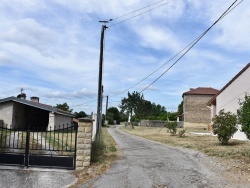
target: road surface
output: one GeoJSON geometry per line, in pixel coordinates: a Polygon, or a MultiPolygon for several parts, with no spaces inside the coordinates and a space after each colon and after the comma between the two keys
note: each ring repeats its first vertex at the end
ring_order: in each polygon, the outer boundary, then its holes
{"type": "Polygon", "coordinates": [[[92,187],[95,188],[168,188],[210,188],[212,187],[217,188],[221,187],[232,188],[244,188],[249,186],[239,185],[234,185],[221,176],[221,171],[219,168],[213,169],[207,165],[204,161],[210,159],[198,152],[185,149],[170,147],[160,144],[141,138],[128,134],[117,128],[110,128],[109,131],[115,140],[122,153],[116,163],[112,164],[109,170],[102,175],[89,181],[79,187],[84,188],[92,187]]]}

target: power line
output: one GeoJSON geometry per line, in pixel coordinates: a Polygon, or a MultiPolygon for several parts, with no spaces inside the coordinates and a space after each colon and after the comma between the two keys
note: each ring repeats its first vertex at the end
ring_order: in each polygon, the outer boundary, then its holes
{"type": "Polygon", "coordinates": [[[242,0],[234,7],[233,8],[234,4],[239,0],[235,0],[235,2],[231,4],[227,10],[210,26],[206,31],[201,34],[198,38],[179,58],[166,70],[157,78],[150,84],[141,91],[138,93],[141,93],[147,89],[157,81],[166,73],[181,59],[198,43],[201,39],[202,38],[206,35],[207,32],[223,18],[230,12],[240,4],[243,0],[242,0]]]}
{"type": "MultiPolygon", "coordinates": [[[[121,94],[129,90],[142,82],[159,70],[164,66],[171,61],[180,54],[186,49],[187,49],[173,64],[156,79],[149,85],[143,89],[140,93],[146,90],[147,89],[163,76],[166,73],[180,60],[183,56],[187,54],[196,43],[198,43],[199,40],[219,21],[227,15],[233,10],[241,3],[244,1],[242,0],[232,8],[232,6],[239,0],[236,0],[219,18],[216,22],[215,22],[204,32],[190,43],[178,53],[167,61],[167,62],[162,65],[157,69],[147,76],[132,86],[127,89],[123,91],[118,93],[111,96],[109,97],[113,97],[121,94]]],[[[94,102],[97,100],[93,100],[85,103],[73,106],[73,107],[77,106],[81,106],[89,103],[94,102]]],[[[118,17],[114,19],[118,19],[119,17],[118,17]]],[[[155,5],[157,3],[156,1],[155,5]]],[[[119,101],[114,101],[117,102],[119,101]]],[[[159,2],[161,2],[160,0],[159,2]]],[[[134,10],[133,12],[135,12],[134,10]]],[[[129,12],[128,14],[130,14],[129,12]]],[[[123,16],[119,16],[121,17],[123,16]]],[[[110,100],[112,100],[111,98],[110,100]]]]}
{"type": "MultiPolygon", "coordinates": [[[[110,96],[113,97],[119,95],[125,92],[130,90],[132,88],[136,86],[145,80],[158,71],[163,67],[170,62],[179,55],[186,49],[192,45],[194,45],[197,40],[201,40],[198,38],[200,38],[202,34],[196,38],[191,42],[184,48],[182,50],[172,57],[165,63],[158,68],[154,71],[144,78],[140,80],[140,81],[128,88],[116,94],[110,96]]],[[[227,11],[226,15],[225,13],[221,19],[229,13],[244,0],[242,0],[236,5],[235,6],[235,7],[228,11],[227,11]]],[[[152,84],[151,85],[147,87],[147,88],[151,86],[152,84]]],[[[188,49],[186,52],[186,54],[188,50],[189,51],[188,49]]],[[[160,78],[162,76],[161,74],[160,78]]],[[[159,79],[158,77],[157,81],[159,79]]],[[[164,72],[163,74],[165,74],[164,72]]]]}
{"type": "Polygon", "coordinates": [[[161,0],[159,1],[154,3],[139,9],[133,11],[125,14],[121,16],[111,19],[110,18],[111,21],[116,20],[129,15],[139,11],[147,8],[154,5],[159,3],[163,1],[164,1],[166,0],[161,0]]]}
{"type": "Polygon", "coordinates": [[[171,0],[171,1],[165,3],[153,8],[139,14],[126,19],[111,25],[108,27],[110,28],[117,25],[125,22],[132,19],[142,15],[156,9],[166,5],[175,0],[171,0]]]}

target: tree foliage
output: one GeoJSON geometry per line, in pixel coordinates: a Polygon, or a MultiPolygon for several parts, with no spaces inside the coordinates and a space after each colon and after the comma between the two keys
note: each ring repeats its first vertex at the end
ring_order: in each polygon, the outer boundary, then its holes
{"type": "Polygon", "coordinates": [[[79,111],[81,112],[74,112],[74,115],[77,117],[75,118],[80,118],[87,117],[87,114],[83,111],[79,111]]]}
{"type": "Polygon", "coordinates": [[[218,116],[217,114],[213,120],[213,126],[212,124],[213,129],[213,133],[218,135],[218,138],[220,142],[224,145],[228,143],[229,140],[237,130],[237,117],[236,115],[231,113],[232,112],[224,112],[224,110],[221,110],[218,116]]]}
{"type": "Polygon", "coordinates": [[[120,115],[119,110],[115,107],[112,107],[108,108],[108,113],[106,118],[107,118],[109,124],[113,125],[114,124],[114,120],[116,120],[116,123],[119,124],[120,122],[120,115]]]}
{"type": "Polygon", "coordinates": [[[248,139],[250,140],[250,96],[246,94],[245,95],[244,99],[240,100],[239,101],[240,108],[237,110],[238,120],[239,124],[241,124],[241,131],[245,133],[248,139]]]}
{"type": "Polygon", "coordinates": [[[72,113],[73,109],[70,109],[70,108],[66,102],[62,104],[58,104],[57,103],[56,108],[72,113]]]}
{"type": "Polygon", "coordinates": [[[142,119],[146,119],[146,118],[150,113],[152,109],[152,107],[151,102],[143,99],[139,101],[138,105],[135,109],[136,118],[140,120],[142,119]]]}
{"type": "MultiPolygon", "coordinates": [[[[132,117],[132,115],[135,111],[136,113],[136,109],[141,102],[142,99],[143,101],[143,93],[142,95],[139,93],[135,91],[134,91],[131,95],[129,91],[128,93],[128,97],[126,99],[126,97],[122,99],[121,103],[122,104],[118,106],[120,107],[122,112],[125,112],[126,111],[130,113],[132,117]]],[[[133,124],[131,121],[132,127],[132,129],[133,127],[134,129],[133,124]]]]}

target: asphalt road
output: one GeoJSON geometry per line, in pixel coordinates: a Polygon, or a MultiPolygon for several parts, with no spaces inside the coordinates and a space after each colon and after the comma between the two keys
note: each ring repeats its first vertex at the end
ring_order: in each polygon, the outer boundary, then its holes
{"type": "Polygon", "coordinates": [[[190,150],[170,147],[128,134],[117,128],[110,128],[109,131],[117,143],[119,148],[122,152],[120,157],[116,163],[112,164],[109,170],[102,175],[89,181],[79,187],[84,188],[92,187],[95,188],[171,188],[208,188],[213,187],[217,188],[222,187],[232,188],[239,187],[246,187],[248,186],[234,185],[221,176],[221,171],[217,169],[217,171],[207,166],[204,162],[204,156],[196,152],[190,150]]]}

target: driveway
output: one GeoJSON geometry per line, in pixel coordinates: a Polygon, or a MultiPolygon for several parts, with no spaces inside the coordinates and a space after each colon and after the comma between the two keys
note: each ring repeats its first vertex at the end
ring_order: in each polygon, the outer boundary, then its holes
{"type": "Polygon", "coordinates": [[[87,182],[87,183],[78,187],[85,188],[91,187],[96,188],[165,188],[163,187],[172,188],[208,188],[212,187],[216,188],[221,187],[244,188],[250,186],[232,184],[226,179],[221,176],[223,171],[218,164],[214,166],[218,168],[213,168],[208,164],[211,159],[200,153],[185,149],[170,147],[131,135],[124,132],[118,128],[110,128],[109,131],[115,140],[121,152],[120,156],[117,162],[111,165],[110,169],[107,172],[100,176],[87,182]]]}
{"type": "Polygon", "coordinates": [[[0,188],[53,188],[67,188],[76,183],[77,179],[72,173],[72,171],[62,170],[54,170],[44,169],[38,168],[40,169],[30,168],[30,169],[14,167],[2,166],[0,166],[0,188]]]}

